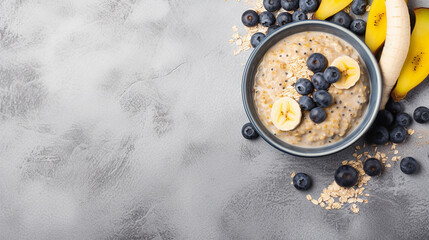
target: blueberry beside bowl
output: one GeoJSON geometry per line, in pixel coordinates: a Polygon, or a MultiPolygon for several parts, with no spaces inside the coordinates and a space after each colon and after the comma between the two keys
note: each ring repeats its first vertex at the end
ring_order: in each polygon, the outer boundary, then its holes
{"type": "Polygon", "coordinates": [[[331,22],[314,20],[308,20],[299,22],[290,23],[279,28],[264,39],[251,54],[245,67],[242,82],[242,97],[245,110],[250,121],[261,137],[271,145],[283,152],[298,156],[307,157],[318,157],[333,154],[346,148],[354,143],[369,130],[377,115],[381,100],[382,82],[381,73],[376,59],[368,48],[354,33],[331,22]],[[331,144],[318,147],[303,147],[289,144],[279,139],[266,128],[259,119],[254,103],[253,94],[254,81],[258,66],[265,53],[274,45],[283,39],[294,34],[311,31],[322,32],[331,34],[343,40],[354,47],[367,69],[369,80],[369,88],[370,88],[368,105],[359,124],[342,139],[337,142],[331,144]]]}

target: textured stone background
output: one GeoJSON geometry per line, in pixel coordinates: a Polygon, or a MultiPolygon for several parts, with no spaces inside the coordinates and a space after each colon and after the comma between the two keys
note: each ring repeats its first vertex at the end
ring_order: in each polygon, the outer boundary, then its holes
{"type": "MultiPolygon", "coordinates": [[[[357,216],[347,209],[327,211],[308,202],[304,193],[296,191],[290,184],[291,171],[304,171],[312,175],[315,183],[310,193],[316,195],[331,182],[333,173],[343,160],[351,159],[352,148],[335,155],[319,159],[307,159],[292,157],[275,150],[261,139],[250,142],[241,137],[240,128],[247,120],[241,103],[240,86],[243,67],[249,52],[233,57],[233,47],[227,43],[232,33],[231,26],[240,24],[240,16],[247,6],[242,2],[215,0],[2,0],[0,6],[0,239],[345,239],[429,239],[428,144],[429,138],[428,125],[412,125],[423,140],[414,135],[406,144],[398,146],[402,156],[411,155],[419,160],[423,168],[419,175],[407,176],[401,173],[397,162],[379,178],[368,183],[372,189],[368,204],[361,206],[357,216]]],[[[427,81],[406,98],[407,112],[411,113],[419,105],[428,104],[429,94],[427,81]]],[[[409,1],[412,6],[429,6],[427,0],[409,1]]]]}

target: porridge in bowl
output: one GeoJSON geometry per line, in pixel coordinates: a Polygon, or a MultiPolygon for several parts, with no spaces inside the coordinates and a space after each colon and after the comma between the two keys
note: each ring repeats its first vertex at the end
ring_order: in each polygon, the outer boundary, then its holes
{"type": "Polygon", "coordinates": [[[285,38],[277,43],[267,51],[258,66],[253,87],[253,97],[258,117],[266,128],[278,138],[289,144],[306,147],[327,145],[341,140],[358,125],[364,114],[367,107],[369,92],[369,82],[367,70],[355,49],[343,40],[331,34],[319,32],[305,32],[292,35],[285,38]]]}

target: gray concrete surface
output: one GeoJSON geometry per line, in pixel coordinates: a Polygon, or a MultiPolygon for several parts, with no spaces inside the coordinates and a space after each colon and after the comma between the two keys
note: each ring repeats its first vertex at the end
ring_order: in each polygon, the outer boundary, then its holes
{"type": "MultiPolygon", "coordinates": [[[[413,156],[420,161],[423,170],[416,176],[406,176],[400,172],[399,164],[395,163],[380,177],[370,182],[369,203],[361,206],[359,214],[353,214],[347,209],[326,211],[304,199],[307,192],[298,192],[290,184],[291,171],[305,171],[313,177],[314,187],[308,192],[314,196],[333,181],[333,171],[345,160],[352,158],[353,149],[348,149],[333,156],[316,159],[297,158],[279,152],[260,139],[250,142],[241,137],[240,128],[247,121],[241,102],[240,88],[242,69],[249,52],[233,57],[233,46],[227,43],[232,34],[231,26],[240,24],[240,15],[247,8],[244,2],[216,0],[69,0],[21,1],[5,0],[0,2],[0,239],[390,239],[429,239],[428,144],[429,138],[428,125],[413,124],[416,134],[397,148],[402,156],[413,156]]],[[[406,98],[407,112],[411,114],[415,107],[428,104],[427,81],[406,98]]],[[[410,1],[410,6],[429,6],[428,1],[410,1]]]]}

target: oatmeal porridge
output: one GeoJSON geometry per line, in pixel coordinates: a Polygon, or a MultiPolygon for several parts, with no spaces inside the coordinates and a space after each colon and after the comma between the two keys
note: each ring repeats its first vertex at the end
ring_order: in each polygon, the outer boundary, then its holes
{"type": "MultiPolygon", "coordinates": [[[[333,35],[319,32],[306,32],[292,35],[278,42],[266,52],[257,69],[253,91],[255,104],[258,115],[265,127],[280,139],[290,144],[301,146],[319,146],[334,143],[345,137],[354,127],[358,125],[366,109],[367,105],[369,90],[367,71],[356,50],[346,42],[333,35]],[[299,79],[308,79],[311,83],[314,72],[310,70],[307,64],[308,57],[319,53],[325,57],[328,66],[335,65],[341,72],[341,79],[334,83],[327,85],[326,90],[299,94],[295,85],[299,79]],[[317,98],[316,93],[324,93],[331,98],[329,104],[321,107],[317,101],[318,108],[306,112],[301,103],[300,98],[304,95],[309,99],[317,98]],[[355,63],[355,79],[352,84],[344,82],[351,72],[345,59],[355,63]],[[284,113],[286,107],[294,114],[281,119],[283,127],[279,127],[277,116],[284,113]],[[312,112],[322,111],[322,121],[317,120],[312,112]]],[[[313,77],[313,85],[316,83],[313,77]]]]}

